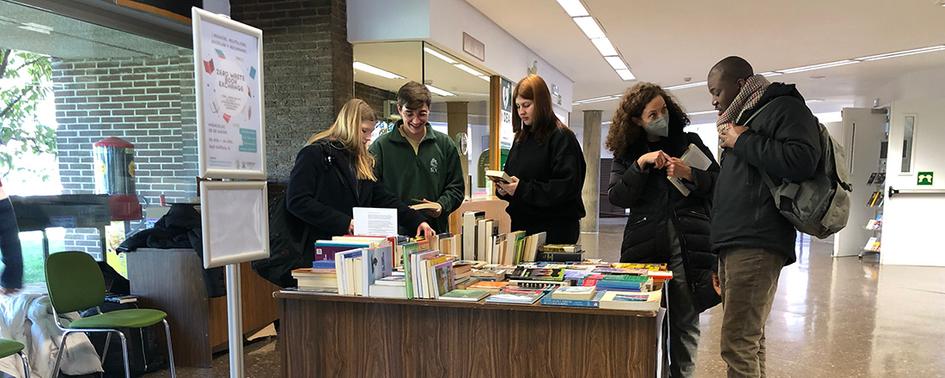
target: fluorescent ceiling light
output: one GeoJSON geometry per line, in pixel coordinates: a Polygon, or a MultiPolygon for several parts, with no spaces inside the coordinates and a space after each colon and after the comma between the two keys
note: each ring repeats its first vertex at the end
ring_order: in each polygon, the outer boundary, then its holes
{"type": "Polygon", "coordinates": [[[777,71],[785,74],[789,74],[809,71],[822,69],[836,67],[853,64],[860,63],[860,61],[848,59],[844,60],[826,63],[812,65],[788,69],[779,70],[777,71]]]}
{"type": "Polygon", "coordinates": [[[635,77],[629,69],[619,69],[615,70],[622,80],[627,81],[633,80],[636,78],[635,77]]]}
{"type": "Polygon", "coordinates": [[[625,62],[623,62],[622,58],[618,56],[608,56],[603,58],[616,70],[624,70],[628,69],[628,68],[625,62]]]}
{"type": "Polygon", "coordinates": [[[706,81],[701,81],[699,82],[695,82],[677,85],[671,86],[664,88],[667,90],[677,90],[704,86],[708,85],[706,81]]]}
{"type": "Polygon", "coordinates": [[[618,53],[607,37],[602,38],[592,39],[591,41],[601,54],[603,56],[615,56],[619,55],[618,53]]]}
{"type": "Polygon", "coordinates": [[[404,79],[404,77],[376,67],[360,62],[353,62],[353,68],[356,70],[390,79],[404,79]]]}
{"type": "Polygon", "coordinates": [[[474,76],[483,76],[483,73],[476,70],[464,64],[458,63],[459,64],[454,64],[454,68],[455,67],[470,74],[474,76]]]}
{"type": "Polygon", "coordinates": [[[30,22],[26,23],[22,23],[18,28],[31,31],[48,35],[53,31],[53,27],[35,23],[30,22]]]}
{"type": "Polygon", "coordinates": [[[874,61],[886,59],[934,52],[941,51],[945,50],[945,45],[937,45],[928,47],[881,54],[863,57],[853,59],[860,61],[874,61]]]}
{"type": "Polygon", "coordinates": [[[489,76],[487,75],[479,75],[478,77],[483,80],[487,82],[490,82],[491,80],[489,76]]]}
{"type": "Polygon", "coordinates": [[[433,93],[444,97],[455,96],[455,94],[433,86],[431,85],[426,85],[427,88],[433,93]]]}
{"type": "Polygon", "coordinates": [[[439,52],[428,47],[424,47],[424,51],[429,54],[442,60],[450,64],[457,64],[456,60],[453,59],[439,52]]]}
{"type": "Polygon", "coordinates": [[[783,75],[783,73],[776,71],[770,71],[766,72],[763,72],[759,74],[763,76],[766,77],[771,77],[783,75]]]}
{"type": "Polygon", "coordinates": [[[607,38],[603,31],[594,18],[589,16],[584,17],[577,17],[573,18],[574,21],[579,27],[586,36],[591,40],[601,38],[607,38]]]}
{"type": "Polygon", "coordinates": [[[686,115],[692,116],[701,115],[711,114],[715,114],[719,113],[715,110],[708,110],[706,111],[690,112],[686,115]]]}
{"type": "Polygon", "coordinates": [[[570,17],[588,16],[589,14],[587,10],[581,2],[580,0],[556,0],[559,4],[565,11],[570,17]]]}
{"type": "Polygon", "coordinates": [[[575,105],[594,103],[607,101],[619,99],[621,95],[611,95],[598,97],[587,99],[576,101],[571,104],[575,105]]]}

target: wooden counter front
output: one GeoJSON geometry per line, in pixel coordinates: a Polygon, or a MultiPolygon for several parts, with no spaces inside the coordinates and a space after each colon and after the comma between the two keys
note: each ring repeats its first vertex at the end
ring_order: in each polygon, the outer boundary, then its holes
{"type": "Polygon", "coordinates": [[[664,313],[515,305],[355,297],[287,291],[274,293],[279,303],[281,326],[279,337],[284,377],[535,377],[652,377],[657,375],[659,356],[659,327],[664,313]]]}

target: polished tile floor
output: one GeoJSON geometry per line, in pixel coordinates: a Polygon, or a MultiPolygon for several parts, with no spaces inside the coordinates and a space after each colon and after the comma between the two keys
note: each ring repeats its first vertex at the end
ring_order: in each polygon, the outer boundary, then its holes
{"type": "MultiPolygon", "coordinates": [[[[873,255],[860,260],[855,257],[835,259],[831,257],[832,243],[816,240],[810,241],[806,239],[798,245],[799,261],[783,269],[776,298],[766,330],[768,356],[767,361],[768,377],[945,377],[945,268],[880,266],[873,255]]],[[[702,338],[698,353],[697,377],[725,377],[725,366],[719,356],[719,336],[721,309],[717,307],[704,313],[701,318],[702,338]]],[[[281,370],[274,338],[247,347],[246,369],[248,377],[278,377],[281,370]]],[[[619,221],[604,219],[602,223],[599,240],[581,240],[587,247],[596,246],[600,257],[612,261],[617,259],[623,226],[619,221]]],[[[228,375],[228,356],[222,355],[215,359],[213,369],[179,369],[179,377],[224,377],[228,375]]],[[[158,372],[147,377],[166,377],[167,372],[158,372]]]]}

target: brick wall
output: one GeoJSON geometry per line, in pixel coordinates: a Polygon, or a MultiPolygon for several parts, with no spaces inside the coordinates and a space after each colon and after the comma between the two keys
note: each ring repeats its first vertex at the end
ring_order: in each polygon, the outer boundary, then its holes
{"type": "Polygon", "coordinates": [[[354,97],[362,99],[370,105],[377,114],[378,118],[382,118],[384,110],[384,102],[389,100],[396,101],[397,97],[396,93],[364,84],[359,82],[355,82],[354,93],[354,97]]]}
{"type": "Polygon", "coordinates": [[[347,39],[346,0],[314,0],[296,1],[274,0],[231,0],[231,15],[233,19],[262,29],[264,34],[267,141],[267,168],[270,180],[284,182],[288,179],[296,154],[310,135],[330,126],[340,108],[353,94],[352,48],[347,39]]]}
{"type": "MultiPolygon", "coordinates": [[[[53,65],[54,96],[56,106],[58,157],[63,194],[94,193],[93,142],[112,136],[124,139],[135,145],[136,179],[136,192],[152,203],[158,202],[162,192],[169,201],[177,201],[196,196],[196,185],[193,178],[197,175],[195,99],[191,52],[182,48],[180,56],[152,58],[120,58],[80,60],[54,60],[53,65]]],[[[101,251],[95,230],[70,230],[66,237],[66,248],[96,253],[101,251]]]]}

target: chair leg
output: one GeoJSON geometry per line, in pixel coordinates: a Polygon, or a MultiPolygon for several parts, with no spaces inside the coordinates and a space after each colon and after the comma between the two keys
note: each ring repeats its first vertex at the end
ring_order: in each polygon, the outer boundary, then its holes
{"type": "Polygon", "coordinates": [[[105,345],[104,346],[101,358],[100,359],[102,365],[104,366],[107,355],[107,352],[109,348],[110,344],[111,336],[112,336],[111,332],[107,332],[106,335],[105,345]]]}
{"type": "Polygon", "coordinates": [[[165,330],[166,336],[167,349],[168,357],[168,362],[171,378],[176,378],[176,370],[174,362],[174,357],[172,345],[171,334],[170,330],[169,325],[166,319],[163,322],[165,330]]]}
{"type": "Polygon", "coordinates": [[[26,354],[21,351],[18,354],[21,360],[23,367],[24,374],[24,378],[30,378],[31,373],[30,368],[28,357],[27,358],[26,354]]]}
{"type": "Polygon", "coordinates": [[[73,332],[70,331],[65,331],[60,342],[59,349],[57,355],[56,361],[54,366],[53,373],[52,377],[58,378],[60,370],[60,366],[63,355],[65,352],[65,345],[67,337],[73,332]]]}
{"type": "Polygon", "coordinates": [[[124,361],[124,366],[125,374],[126,378],[131,378],[129,362],[129,359],[127,341],[125,336],[120,330],[115,330],[114,332],[118,333],[122,345],[122,349],[124,361]]]}

